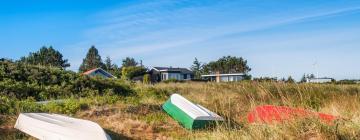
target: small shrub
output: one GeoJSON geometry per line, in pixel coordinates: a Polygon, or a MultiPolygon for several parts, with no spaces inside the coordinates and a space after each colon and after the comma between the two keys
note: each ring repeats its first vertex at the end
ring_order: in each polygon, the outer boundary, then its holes
{"type": "Polygon", "coordinates": [[[35,112],[42,112],[42,105],[37,103],[36,102],[34,98],[28,98],[28,99],[20,101],[19,100],[16,104],[16,108],[18,113],[35,112]]]}

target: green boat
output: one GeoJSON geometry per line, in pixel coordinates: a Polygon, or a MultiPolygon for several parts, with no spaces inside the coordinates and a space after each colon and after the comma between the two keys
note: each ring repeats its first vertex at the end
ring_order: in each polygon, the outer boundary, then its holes
{"type": "Polygon", "coordinates": [[[193,130],[194,129],[201,129],[205,128],[209,126],[212,126],[218,122],[224,121],[223,120],[223,118],[216,114],[217,113],[212,112],[205,108],[200,105],[196,104],[193,103],[178,94],[173,94],[168,101],[165,102],[162,107],[164,110],[166,112],[174,119],[187,129],[193,130]]]}

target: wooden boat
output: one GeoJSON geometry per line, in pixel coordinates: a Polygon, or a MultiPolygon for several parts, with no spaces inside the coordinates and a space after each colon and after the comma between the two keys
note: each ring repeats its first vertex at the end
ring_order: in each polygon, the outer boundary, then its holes
{"type": "Polygon", "coordinates": [[[21,113],[18,118],[14,127],[19,130],[41,140],[111,140],[111,139],[98,124],[87,120],[78,119],[61,115],[56,114],[40,113],[21,113]]]}
{"type": "Polygon", "coordinates": [[[312,112],[312,111],[299,108],[293,108],[282,106],[265,105],[261,106],[258,106],[250,112],[249,112],[247,117],[249,123],[253,123],[258,122],[265,123],[282,122],[290,120],[313,117],[318,118],[323,121],[330,123],[335,120],[339,118],[337,117],[332,115],[321,113],[316,112],[312,112]]]}
{"type": "Polygon", "coordinates": [[[177,121],[183,126],[188,129],[200,129],[214,124],[218,121],[223,121],[223,118],[218,115],[215,113],[210,111],[204,107],[200,106],[202,105],[195,104],[186,99],[185,98],[178,94],[173,94],[167,102],[162,106],[165,111],[173,118],[177,121]]]}

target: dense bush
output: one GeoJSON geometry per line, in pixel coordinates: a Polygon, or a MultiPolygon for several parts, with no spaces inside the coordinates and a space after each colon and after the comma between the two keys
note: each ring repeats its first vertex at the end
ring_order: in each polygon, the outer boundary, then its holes
{"type": "Polygon", "coordinates": [[[72,98],[60,100],[55,100],[48,102],[36,102],[34,98],[22,99],[20,100],[15,98],[11,98],[6,96],[0,96],[0,115],[13,115],[21,113],[34,112],[45,112],[65,114],[70,114],[68,115],[74,114],[79,111],[81,110],[85,110],[92,106],[101,106],[113,104],[119,101],[121,101],[121,96],[113,95],[104,95],[100,96],[96,96],[83,98],[72,98]]]}
{"type": "Polygon", "coordinates": [[[122,70],[122,78],[126,80],[130,80],[135,77],[137,76],[141,76],[145,74],[146,74],[146,68],[139,66],[129,66],[127,67],[123,67],[122,70]]]}
{"type": "Polygon", "coordinates": [[[126,84],[120,80],[114,79],[93,78],[86,76],[81,75],[71,71],[67,71],[59,68],[51,67],[47,67],[36,65],[30,65],[22,63],[16,63],[9,61],[3,60],[5,61],[0,61],[0,94],[19,99],[27,99],[28,97],[32,97],[36,100],[44,100],[61,98],[76,97],[84,97],[98,95],[102,95],[107,92],[117,95],[122,95],[126,96],[132,93],[130,87],[126,84]]]}

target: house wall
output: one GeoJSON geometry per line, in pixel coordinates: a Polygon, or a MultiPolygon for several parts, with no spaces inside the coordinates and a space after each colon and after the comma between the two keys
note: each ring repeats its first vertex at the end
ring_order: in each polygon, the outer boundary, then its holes
{"type": "Polygon", "coordinates": [[[227,75],[223,76],[218,75],[214,76],[210,76],[205,78],[209,80],[209,81],[224,82],[235,82],[239,81],[244,80],[244,76],[242,75],[227,75]]]}
{"type": "Polygon", "coordinates": [[[161,81],[166,80],[172,79],[181,80],[191,80],[191,74],[174,73],[172,73],[162,72],[161,74],[160,72],[161,77],[161,81]]]}
{"type": "Polygon", "coordinates": [[[245,78],[243,76],[239,76],[235,75],[237,76],[220,76],[218,83],[219,82],[234,82],[243,80],[245,78]]]}
{"type": "Polygon", "coordinates": [[[154,82],[158,82],[171,79],[182,80],[191,80],[193,78],[193,74],[189,73],[182,73],[178,71],[158,71],[153,69],[149,71],[149,73],[151,77],[151,81],[154,82]]]}
{"type": "Polygon", "coordinates": [[[333,81],[330,79],[308,79],[308,81],[306,82],[311,83],[328,83],[333,81]]]}

